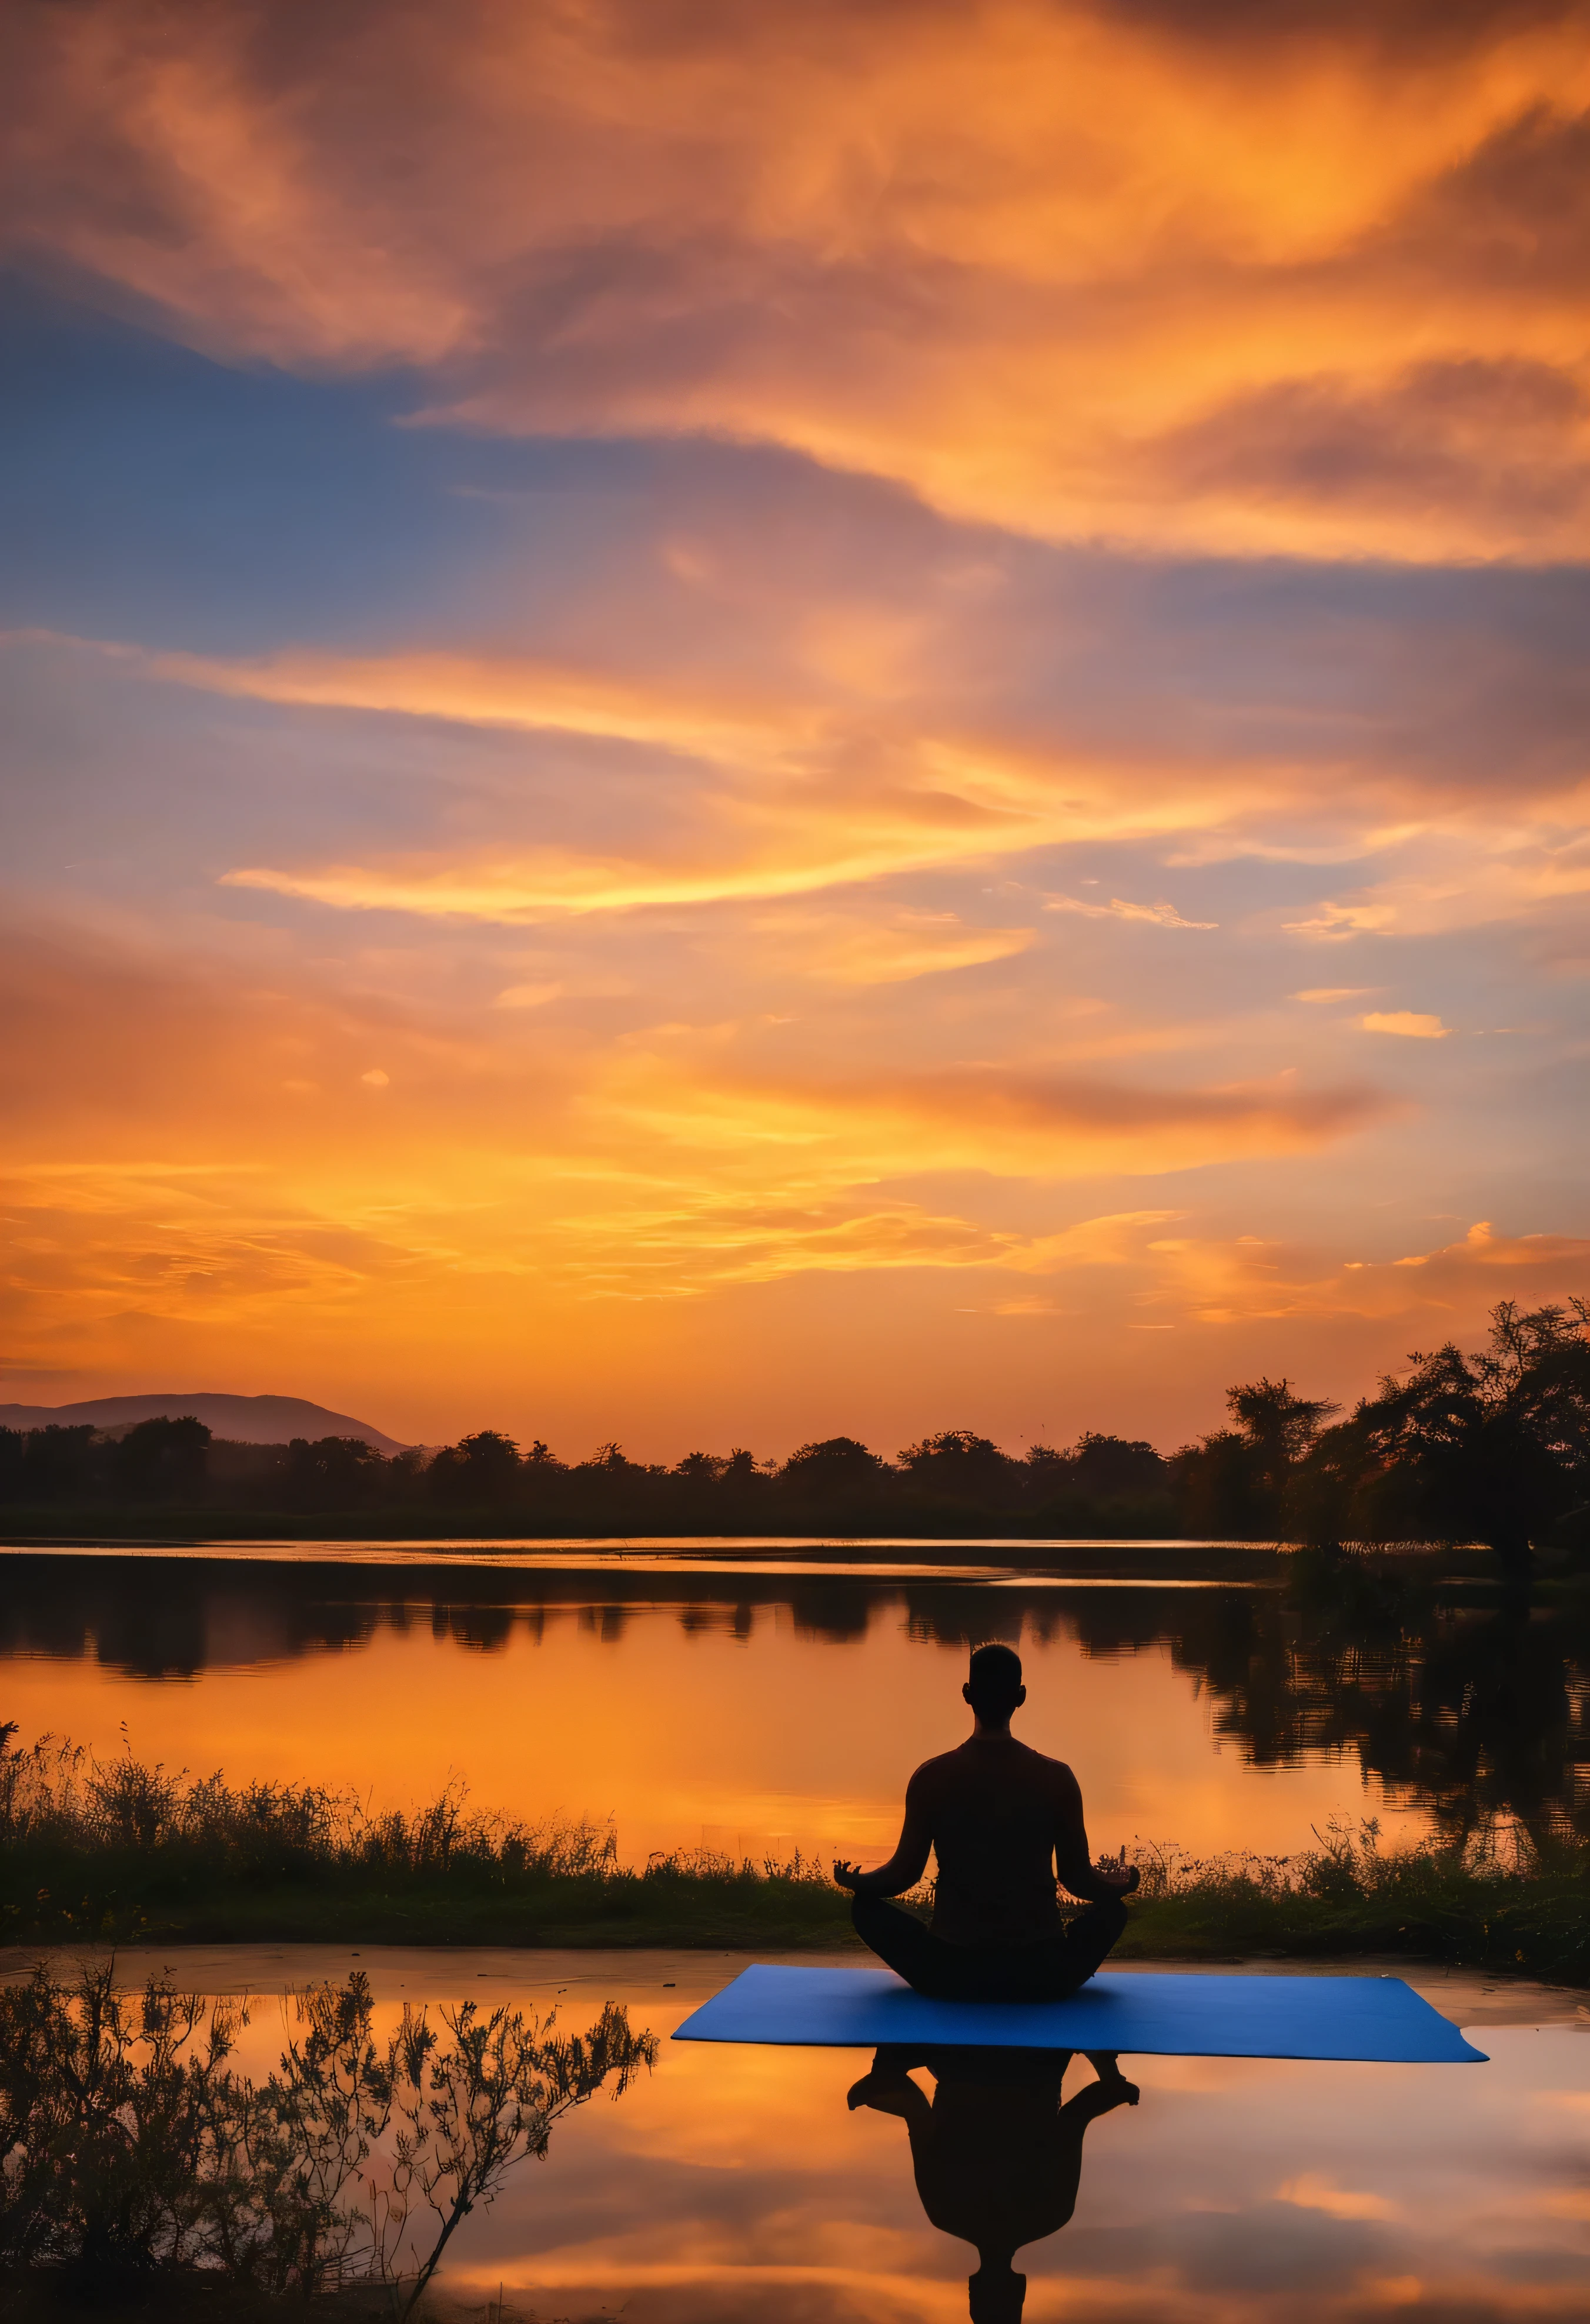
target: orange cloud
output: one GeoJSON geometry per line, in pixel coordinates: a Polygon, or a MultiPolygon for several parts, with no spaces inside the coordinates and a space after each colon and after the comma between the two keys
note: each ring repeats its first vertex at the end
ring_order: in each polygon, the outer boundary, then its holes
{"type": "Polygon", "coordinates": [[[1164,1412],[1216,1411],[1218,1383],[1267,1366],[1354,1393],[1412,1345],[1476,1333],[1496,1296],[1533,1300],[1590,1286],[1590,1241],[1475,1229],[1451,1245],[1407,1244],[1362,1264],[1331,1245],[1217,1230],[1198,1183],[1180,1182],[1173,1208],[1142,1182],[1166,1171],[1328,1150],[1386,1118],[1384,1094],[1277,1082],[1234,1088],[1135,1085],[1071,1065],[910,1066],[845,1074],[776,1060],[772,1031],[650,1028],[593,1047],[546,1009],[473,1008],[326,993],[280,959],[271,972],[38,929],[4,962],[8,1234],[2,1292],[13,1371],[106,1385],[205,1375],[374,1404],[400,1433],[431,1437],[495,1415],[584,1441],[639,1413],[641,1443],[664,1451],[708,1408],[744,1416],[747,1369],[758,1379],[759,1440],[777,1447],[806,1425],[907,1428],[950,1379],[960,1315],[1000,1340],[978,1356],[988,1418],[1025,1407],[1034,1362],[1077,1424],[1165,1427],[1164,1412]],[[876,1333],[921,1317],[921,1351],[878,1368],[876,1333]],[[1096,1181],[1114,1176],[1138,1191],[1100,1203],[1096,1181]],[[1004,1185],[1037,1216],[1016,1222],[1004,1185]],[[1055,1206],[1078,1186],[1080,1218],[1055,1206]]]}
{"type": "Polygon", "coordinates": [[[755,924],[750,936],[766,964],[839,986],[864,986],[903,982],[1013,959],[1031,947],[1035,932],[1030,927],[979,927],[967,924],[954,912],[895,910],[870,920],[859,915],[789,913],[755,924]]]}
{"type": "Polygon", "coordinates": [[[944,510],[1040,533],[1255,553],[1568,557],[1585,549],[1590,463],[1579,263],[1590,49],[1581,5],[1467,11],[1438,32],[1344,15],[1199,12],[993,0],[983,5],[657,10],[644,0],[573,14],[472,0],[446,14],[378,0],[289,21],[179,0],[91,0],[19,12],[13,248],[26,262],[97,280],[206,348],[311,369],[411,365],[434,374],[433,412],[506,431],[702,433],[788,445],[832,465],[899,479],[944,510]]]}
{"type": "Polygon", "coordinates": [[[1472,1339],[1483,1331],[1484,1314],[1500,1296],[1526,1303],[1557,1298],[1590,1282],[1590,1239],[1554,1234],[1502,1236],[1482,1222],[1457,1243],[1383,1261],[1340,1261],[1299,1242],[1245,1237],[1221,1242],[1188,1235],[1147,1240],[1140,1264],[1160,1263],[1157,1277],[1147,1296],[1152,1305],[1184,1323],[1226,1325],[1255,1319],[1316,1324],[1356,1319],[1390,1326],[1412,1340],[1472,1339]]]}
{"type": "Polygon", "coordinates": [[[1145,922],[1172,928],[1211,929],[1218,923],[1186,919],[1167,901],[1146,904],[1113,898],[1107,903],[1097,903],[1063,895],[1045,898],[1044,910],[1074,912],[1089,918],[1115,918],[1145,922]]]}
{"type": "MultiPolygon", "coordinates": [[[[106,656],[157,680],[278,704],[556,732],[657,749],[712,769],[711,781],[678,800],[672,830],[647,835],[643,852],[630,855],[545,845],[401,858],[376,863],[233,867],[223,883],[313,899],[335,907],[511,923],[568,914],[809,894],[829,886],[1066,842],[1224,825],[1273,795],[1274,770],[1176,762],[1133,764],[935,725],[930,707],[890,712],[795,694],[762,702],[567,669],[419,652],[356,659],[300,651],[247,665],[69,639],[48,642],[106,656]]],[[[1119,904],[1118,916],[1163,922],[1172,907],[1119,904]]]]}
{"type": "MultiPolygon", "coordinates": [[[[584,784],[556,841],[543,836],[545,819],[505,802],[493,839],[392,849],[361,861],[236,863],[220,872],[223,884],[361,910],[514,926],[597,913],[811,897],[829,888],[1085,843],[1173,841],[1180,864],[1248,855],[1307,860],[1311,851],[1389,859],[1384,879],[1282,922],[1287,932],[1328,942],[1382,933],[1422,933],[1527,916],[1590,886],[1589,799],[1580,769],[1553,750],[1493,788],[1419,755],[1396,756],[1390,735],[1362,720],[1352,759],[1333,762],[1326,785],[1315,759],[1231,753],[1131,734],[1101,745],[1070,732],[1013,735],[993,707],[963,700],[970,682],[944,667],[969,647],[935,633],[881,683],[852,668],[841,684],[793,667],[758,691],[714,679],[419,649],[355,657],[298,649],[249,662],[144,650],[117,643],[13,632],[13,648],[87,655],[140,679],[282,706],[287,713],[374,715],[574,738],[590,747],[657,754],[666,778],[604,811],[601,781],[584,784]]],[[[1048,894],[1045,910],[1172,928],[1212,930],[1166,901],[1048,894]]],[[[1007,952],[985,933],[963,940],[987,961],[1007,952]]],[[[906,959],[896,937],[871,942],[906,959]]]]}
{"type": "Polygon", "coordinates": [[[1142,1173],[1189,1168],[1240,1157],[1309,1151],[1382,1119],[1393,1108],[1384,1093],[1365,1087],[1306,1092],[1290,1079],[1228,1089],[1147,1089],[1071,1075],[998,1066],[873,1074],[855,1082],[725,1077],[700,1069],[689,1075],[644,1055],[620,1067],[584,1102],[592,1111],[625,1123],[629,1139],[721,1156],[729,1167],[776,1152],[786,1180],[811,1185],[970,1168],[1054,1182],[1107,1172],[1142,1173]]]}
{"type": "Polygon", "coordinates": [[[1367,1012],[1356,1020],[1362,1030],[1406,1038],[1439,1040],[1449,1038],[1450,1028],[1443,1024],[1438,1015],[1408,1010],[1367,1012]]]}
{"type": "MultiPolygon", "coordinates": [[[[1590,25],[1584,5],[1243,0],[20,0],[10,33],[15,97],[5,215],[12,258],[98,303],[235,364],[296,414],[388,410],[400,374],[412,429],[383,455],[421,493],[393,539],[446,540],[401,590],[299,597],[235,535],[252,585],[196,619],[191,595],[148,594],[154,646],[41,637],[15,644],[28,861],[87,922],[35,930],[7,956],[5,1263],[14,1360],[115,1383],[206,1375],[359,1406],[372,1379],[410,1433],[630,1396],[650,1425],[762,1367],[775,1431],[867,1425],[888,1398],[984,1397],[995,1416],[1063,1382],[1081,1425],[1218,1415],[1218,1381],[1336,1350],[1333,1393],[1411,1342],[1473,1329],[1500,1288],[1521,1298],[1587,1281],[1585,1245],[1477,1230],[1432,1250],[1423,1205],[1508,1214],[1484,1121],[1512,1119],[1512,1051],[1419,1051],[1464,1022],[1440,950],[1418,940],[1484,928],[1508,1014],[1552,1023],[1582,963],[1573,914],[1590,883],[1575,581],[1566,574],[1428,571],[1431,562],[1582,558],[1590,518],[1590,373],[1583,322],[1590,25]],[[466,529],[433,524],[438,475],[477,496],[466,529]],[[465,442],[458,431],[580,436],[579,451],[465,442]],[[303,396],[270,369],[378,381],[303,396]]],[[[1529,1084],[1530,1151],[1570,1150],[1571,1035],[1529,1084]]]]}
{"type": "Polygon", "coordinates": [[[1120,1263],[1123,1242],[1171,1213],[1137,1210],[1037,1237],[933,1206],[879,1183],[965,1170],[1052,1184],[1105,1171],[1148,1174],[1236,1157],[1310,1151],[1383,1117],[1388,1100],[1370,1089],[1300,1090],[1291,1080],[1236,1088],[1153,1089],[1066,1072],[995,1067],[876,1072],[862,1079],[770,1068],[748,1038],[650,1034],[591,1050],[558,1033],[542,1010],[484,1008],[470,1018],[345,996],[334,1003],[302,985],[39,932],[5,962],[13,1331],[38,1359],[73,1332],[90,1343],[120,1314],[224,1325],[246,1338],[340,1329],[397,1301],[422,1317],[469,1279],[518,1280],[534,1300],[562,1305],[611,1294],[669,1296],[804,1272],[983,1266],[1049,1275],[1120,1263]]]}

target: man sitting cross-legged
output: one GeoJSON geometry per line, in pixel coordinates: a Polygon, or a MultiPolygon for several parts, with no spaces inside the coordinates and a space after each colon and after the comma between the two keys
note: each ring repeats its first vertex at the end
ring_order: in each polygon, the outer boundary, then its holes
{"type": "Polygon", "coordinates": [[[1063,1998],[1090,1978],[1126,1927],[1124,1896],[1138,1886],[1138,1871],[1123,1863],[1091,1864],[1079,1785],[1069,1766],[1037,1753],[1012,1738],[1009,1719],[1026,1699],[1019,1657],[1007,1646],[988,1644],[975,1650],[963,1695],[975,1715],[974,1733],[958,1748],[924,1762],[909,1780],[902,1836],[890,1860],[869,1873],[836,1861],[834,1880],[853,1893],[852,1923],[866,1944],[918,1991],[934,1998],[1024,2001],[1063,1998]],[[938,1862],[932,1926],[888,1902],[921,1879],[931,1850],[938,1862]],[[1068,1922],[1059,1909],[1056,1873],[1061,1884],[1088,1907],[1068,1922]]]}

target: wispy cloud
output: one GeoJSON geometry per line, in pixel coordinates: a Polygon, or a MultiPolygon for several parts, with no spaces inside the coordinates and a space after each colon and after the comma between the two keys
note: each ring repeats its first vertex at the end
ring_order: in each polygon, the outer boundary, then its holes
{"type": "Polygon", "coordinates": [[[1095,902],[1066,895],[1052,895],[1043,899],[1044,910],[1071,912],[1095,918],[1116,918],[1180,929],[1210,929],[1219,925],[1215,922],[1185,918],[1171,903],[1163,900],[1149,904],[1112,898],[1107,902],[1095,902]]]}
{"type": "Polygon", "coordinates": [[[14,60],[28,127],[14,245],[117,286],[200,345],[306,368],[408,365],[434,374],[432,413],[503,431],[712,433],[794,447],[835,466],[899,478],[948,511],[1049,534],[1255,552],[1564,556],[1583,549],[1589,501],[1571,187],[1586,88],[1583,14],[1576,5],[1468,14],[1445,40],[1369,39],[1356,23],[1320,16],[1304,41],[1281,18],[1158,12],[1019,5],[998,10],[678,10],[662,38],[644,0],[577,15],[467,0],[446,18],[378,0],[282,24],[269,45],[231,11],[94,2],[23,12],[14,60]]]}
{"type": "MultiPolygon", "coordinates": [[[[1337,942],[1521,918],[1590,888],[1590,807],[1578,774],[1552,752],[1529,802],[1513,770],[1492,795],[1444,763],[1387,755],[1389,739],[1360,736],[1361,760],[1323,792],[1319,765],[1177,748],[1153,729],[1089,746],[1063,715],[1046,734],[1023,733],[967,698],[970,683],[924,654],[902,699],[896,677],[878,699],[792,667],[764,690],[510,656],[471,657],[419,650],[354,657],[296,650],[250,662],[144,650],[124,643],[13,634],[13,650],[93,657],[128,678],[279,706],[289,716],[396,720],[434,733],[484,732],[556,739],[597,754],[561,783],[555,816],[503,801],[490,841],[451,832],[444,844],[389,846],[359,859],[234,862],[219,872],[224,884],[354,909],[507,925],[588,914],[816,896],[827,889],[1086,844],[1172,844],[1179,857],[1288,861],[1321,818],[1336,854],[1379,854],[1388,876],[1282,924],[1288,934],[1337,942]],[[1414,821],[1386,826],[1392,797],[1420,811],[1414,821]]],[[[1046,890],[1042,908],[1055,914],[1210,933],[1218,926],[1167,901],[1046,890]]],[[[1480,716],[1502,723],[1515,672],[1480,716]]]]}

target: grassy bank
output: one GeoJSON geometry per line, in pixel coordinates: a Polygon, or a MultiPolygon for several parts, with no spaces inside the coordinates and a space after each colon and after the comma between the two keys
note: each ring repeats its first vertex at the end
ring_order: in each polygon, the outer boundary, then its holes
{"type": "MultiPolygon", "coordinates": [[[[639,1869],[621,1865],[612,1831],[586,1823],[535,1828],[472,1811],[457,1789],[415,1814],[368,1814],[354,1798],[313,1785],[229,1785],[219,1776],[192,1779],[125,1759],[104,1765],[63,1744],[0,1754],[0,1941],[21,1946],[139,1941],[397,1942],[615,1946],[663,1945],[786,1950],[850,1943],[847,1899],[813,1862],[744,1863],[703,1852],[658,1857],[639,1869]]],[[[1121,1958],[1319,1957],[1375,1951],[1510,1970],[1566,1982],[1590,1982],[1590,1849],[1564,1843],[1504,1861],[1482,1840],[1381,1852],[1372,1825],[1287,1858],[1191,1858],[1172,1850],[1148,1850],[1121,1958]]]]}

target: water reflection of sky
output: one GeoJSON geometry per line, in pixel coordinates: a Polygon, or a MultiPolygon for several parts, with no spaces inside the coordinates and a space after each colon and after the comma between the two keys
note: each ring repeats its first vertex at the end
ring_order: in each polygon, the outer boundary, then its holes
{"type": "MultiPolygon", "coordinates": [[[[1564,2324],[1590,2311],[1590,2042],[1576,1997],[1434,1973],[1424,1989],[1491,2054],[1486,2066],[1402,2067],[1215,2060],[1123,2059],[1142,2096],[1087,2126],[1071,2224],[1024,2246],[1015,2264],[1027,2277],[1026,2324],[1564,2324]]],[[[444,2283],[463,2315],[507,2287],[509,2313],[580,2323],[620,2314],[635,2324],[962,2324],[975,2252],[925,2218],[904,2120],[845,2103],[870,2053],[665,2044],[657,2071],[614,2106],[599,2098],[557,2128],[547,2163],[524,2166],[494,2208],[470,2219],[444,2283]]],[[[741,1965],[737,1956],[572,1954],[530,1957],[498,1951],[363,1953],[386,2016],[403,2000],[473,1994],[539,2007],[556,1997],[570,2028],[584,2023],[609,1997],[625,2001],[635,2023],[666,2032],[741,1965]]],[[[230,1959],[257,1990],[300,1972],[309,1949],[230,1959]]],[[[267,2003],[250,2038],[262,2063],[280,2026],[267,2003]]],[[[1068,2101],[1088,2089],[1092,2069],[1075,2059],[1063,2083],[1068,2101]]],[[[219,1949],[195,1960],[195,1978],[214,1981],[229,1959],[219,1949]]],[[[320,1971],[347,1964],[315,1954],[320,1971]]]]}
{"type": "MultiPolygon", "coordinates": [[[[1126,2061],[1143,2097],[1089,2127],[1072,2223],[1020,2254],[1028,2319],[1130,2316],[1205,2323],[1415,2314],[1577,2318],[1590,2304],[1585,2144],[1590,2089],[1581,2034],[1505,2030],[1490,2034],[1493,2064],[1475,2070],[1154,2060],[1126,2061]]],[[[481,2285],[495,2268],[540,2298],[559,2294],[575,2314],[606,2304],[639,2319],[893,2319],[964,2318],[973,2250],[930,2226],[918,2201],[903,2123],[844,2105],[856,2061],[845,2053],[753,2053],[725,2066],[666,2058],[654,2087],[607,2115],[587,2115],[550,2163],[548,2186],[526,2190],[483,2228],[470,2272],[481,2285]]],[[[1067,2095],[1087,2087],[1091,2070],[1079,2059],[1067,2074],[1067,2095]]]]}
{"type": "Polygon", "coordinates": [[[1418,1775],[1390,1794],[1313,1677],[1295,1678],[1294,1619],[1275,1587],[1178,1587],[1140,1572],[1058,1586],[997,1587],[936,1577],[484,1574],[41,1558],[9,1563],[0,1645],[8,1717],[110,1750],[126,1738],[140,1755],[206,1770],[351,1784],[381,1805],[418,1800],[461,1774],[480,1803],[528,1815],[613,1815],[626,1858],[675,1845],[833,1847],[882,1854],[893,1843],[905,1778],[916,1761],[958,1739],[966,1720],[959,1692],[969,1640],[998,1636],[1020,1644],[1031,1683],[1023,1736],[1078,1767],[1094,1840],[1289,1850],[1335,1812],[1420,1818],[1418,1775]]]}

